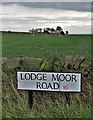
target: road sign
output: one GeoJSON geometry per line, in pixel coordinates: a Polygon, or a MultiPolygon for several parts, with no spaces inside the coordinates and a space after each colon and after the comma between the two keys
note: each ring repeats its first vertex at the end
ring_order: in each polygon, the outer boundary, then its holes
{"type": "Polygon", "coordinates": [[[44,72],[17,72],[18,88],[18,89],[25,90],[37,90],[41,91],[39,90],[44,91],[56,91],[71,92],[81,92],[81,73],[60,73],[44,72]]]}

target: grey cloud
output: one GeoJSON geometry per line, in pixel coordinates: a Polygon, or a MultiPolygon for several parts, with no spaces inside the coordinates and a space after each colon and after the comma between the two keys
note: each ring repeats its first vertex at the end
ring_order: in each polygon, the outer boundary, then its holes
{"type": "Polygon", "coordinates": [[[72,20],[80,21],[84,22],[82,21],[87,21],[85,22],[90,21],[91,21],[91,18],[89,17],[74,17],[76,18],[72,18],[72,20]]]}
{"type": "Polygon", "coordinates": [[[32,8],[32,7],[35,8],[49,8],[58,9],[71,10],[82,11],[86,11],[91,12],[91,3],[89,2],[12,2],[8,3],[3,3],[3,5],[17,4],[21,6],[32,8]]]}
{"type": "MultiPolygon", "coordinates": [[[[20,0],[20,2],[92,2],[92,0],[20,0]]],[[[3,2],[19,2],[19,0],[0,0],[3,2]]]]}
{"type": "Polygon", "coordinates": [[[12,23],[10,22],[17,23],[22,23],[23,22],[27,24],[27,23],[31,22],[35,23],[33,22],[44,22],[42,21],[49,22],[58,22],[67,23],[68,20],[69,22],[72,21],[78,21],[85,22],[83,21],[88,22],[91,20],[90,17],[67,17],[69,16],[65,17],[66,16],[56,18],[54,19],[55,18],[51,19],[42,17],[36,17],[38,16],[32,17],[27,17],[23,16],[25,17],[13,17],[9,18],[11,17],[1,19],[4,21],[2,22],[12,23]]]}
{"type": "Polygon", "coordinates": [[[72,18],[68,17],[60,17],[53,20],[61,20],[65,21],[69,19],[69,21],[72,20],[79,21],[83,21],[81,22],[85,21],[88,22],[86,21],[91,21],[91,18],[89,17],[76,17],[72,18]]]}

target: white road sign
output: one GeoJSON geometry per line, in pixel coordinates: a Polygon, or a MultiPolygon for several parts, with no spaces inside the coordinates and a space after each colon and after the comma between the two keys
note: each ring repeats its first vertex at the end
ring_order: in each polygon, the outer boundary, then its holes
{"type": "Polygon", "coordinates": [[[34,90],[49,91],[56,91],[71,92],[81,92],[81,73],[59,73],[43,72],[17,72],[18,88],[18,89],[25,90],[34,90]]]}

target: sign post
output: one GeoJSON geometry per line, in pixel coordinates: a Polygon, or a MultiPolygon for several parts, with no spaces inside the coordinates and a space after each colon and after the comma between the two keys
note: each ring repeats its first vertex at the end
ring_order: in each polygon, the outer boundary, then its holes
{"type": "Polygon", "coordinates": [[[69,92],[81,92],[81,73],[60,73],[44,72],[17,72],[18,88],[18,89],[23,90],[28,90],[29,92],[28,91],[29,95],[28,93],[29,97],[29,103],[31,109],[33,102],[33,96],[32,98],[33,91],[51,91],[66,92],[66,93],[69,92]]]}
{"type": "Polygon", "coordinates": [[[28,98],[29,108],[31,109],[33,105],[33,91],[29,90],[28,93],[28,98]]]}

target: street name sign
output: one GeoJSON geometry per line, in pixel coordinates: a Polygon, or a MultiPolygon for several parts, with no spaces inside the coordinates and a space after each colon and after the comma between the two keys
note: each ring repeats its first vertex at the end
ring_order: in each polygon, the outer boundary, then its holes
{"type": "Polygon", "coordinates": [[[23,90],[36,90],[41,91],[39,90],[44,91],[55,91],[70,92],[81,92],[81,73],[60,73],[44,72],[17,72],[17,73],[18,89],[23,90]]]}

